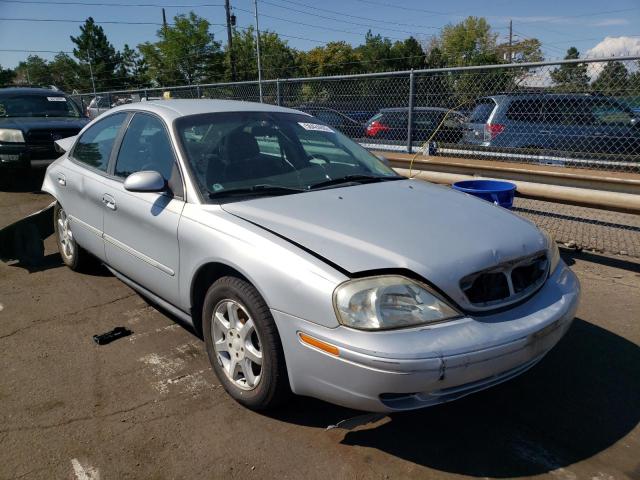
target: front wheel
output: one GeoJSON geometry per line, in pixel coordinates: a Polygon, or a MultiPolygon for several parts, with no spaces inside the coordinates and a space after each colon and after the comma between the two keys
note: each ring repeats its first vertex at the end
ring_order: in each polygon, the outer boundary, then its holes
{"type": "Polygon", "coordinates": [[[203,330],[207,352],[213,369],[226,391],[240,403],[253,410],[262,410],[272,408],[282,403],[287,397],[290,391],[284,357],[278,332],[270,311],[260,294],[251,284],[237,277],[227,276],[216,281],[208,290],[203,304],[203,330]]]}

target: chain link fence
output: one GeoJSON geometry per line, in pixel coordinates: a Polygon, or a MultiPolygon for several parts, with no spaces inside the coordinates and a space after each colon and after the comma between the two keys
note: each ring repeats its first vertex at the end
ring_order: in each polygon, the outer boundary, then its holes
{"type": "MultiPolygon", "coordinates": [[[[640,57],[616,58],[436,69],[343,76],[270,80],[171,87],[77,95],[76,99],[92,118],[115,105],[166,98],[204,98],[242,100],[286,106],[310,113],[370,149],[474,159],[635,174],[640,173],[640,57]]],[[[521,199],[516,204],[516,211],[551,231],[562,242],[575,247],[640,257],[640,226],[637,216],[521,199]]]]}

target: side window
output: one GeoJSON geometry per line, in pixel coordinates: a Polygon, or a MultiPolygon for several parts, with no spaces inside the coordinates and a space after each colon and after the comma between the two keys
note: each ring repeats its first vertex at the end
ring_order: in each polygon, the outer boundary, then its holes
{"type": "Polygon", "coordinates": [[[592,113],[597,123],[604,125],[631,125],[632,114],[613,102],[603,101],[592,104],[592,113]]]}
{"type": "Polygon", "coordinates": [[[575,98],[570,97],[566,98],[561,97],[559,98],[553,98],[547,101],[545,108],[546,112],[545,119],[548,123],[567,125],[590,125],[594,124],[595,120],[590,110],[590,103],[589,99],[575,98]]]}
{"type": "Polygon", "coordinates": [[[127,117],[127,113],[123,112],[105,117],[96,123],[83,133],[76,145],[72,154],[73,159],[79,162],[106,172],[114,142],[122,124],[127,117]]]}
{"type": "Polygon", "coordinates": [[[507,110],[506,117],[511,120],[532,123],[544,122],[542,114],[542,101],[538,99],[527,99],[525,100],[516,100],[511,103],[507,110]]]}
{"type": "Polygon", "coordinates": [[[125,178],[135,172],[147,170],[154,170],[158,172],[169,182],[175,162],[173,151],[162,121],[151,115],[136,113],[129,125],[123,139],[117,158],[114,174],[119,177],[125,178]]]}

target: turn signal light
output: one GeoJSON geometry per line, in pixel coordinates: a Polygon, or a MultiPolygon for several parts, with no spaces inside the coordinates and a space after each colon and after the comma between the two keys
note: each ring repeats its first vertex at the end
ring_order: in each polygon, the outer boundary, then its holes
{"type": "Polygon", "coordinates": [[[339,349],[332,345],[317,339],[301,332],[298,333],[299,337],[302,342],[335,356],[339,356],[339,349]]]}

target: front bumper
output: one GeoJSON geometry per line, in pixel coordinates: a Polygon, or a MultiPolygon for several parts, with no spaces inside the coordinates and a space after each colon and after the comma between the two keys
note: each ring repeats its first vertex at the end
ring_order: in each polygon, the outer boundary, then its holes
{"type": "Polygon", "coordinates": [[[327,328],[276,310],[272,310],[282,341],[292,390],[297,394],[310,396],[355,409],[384,412],[415,409],[453,400],[513,378],[536,364],[556,344],[569,328],[578,306],[580,291],[579,282],[574,274],[562,261],[554,273],[537,293],[524,303],[506,311],[488,316],[468,317],[453,321],[420,328],[380,332],[365,332],[343,327],[327,328]],[[299,331],[340,348],[339,358],[301,342],[299,331]]]}
{"type": "Polygon", "coordinates": [[[30,146],[22,144],[18,145],[1,144],[0,147],[0,168],[27,168],[32,167],[36,168],[45,167],[54,162],[60,155],[51,148],[46,148],[38,146],[30,146]]]}

